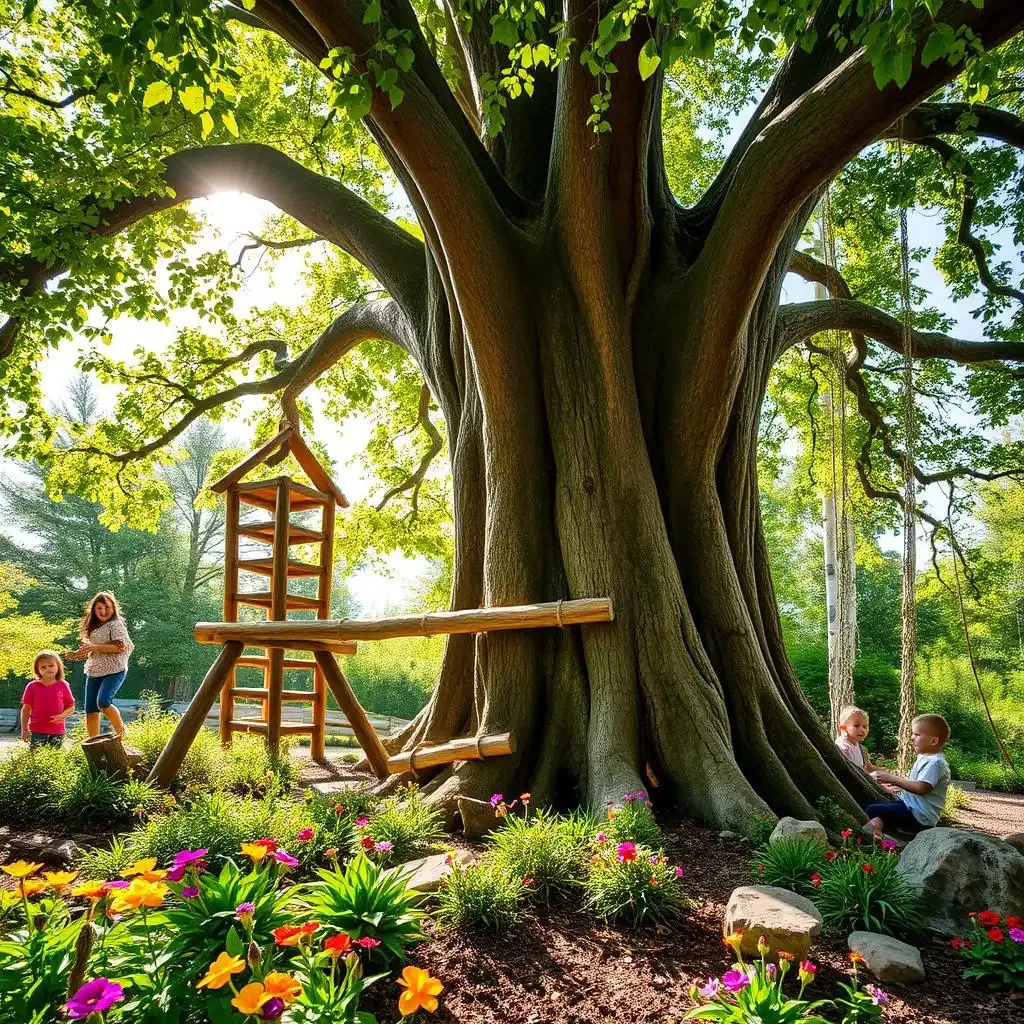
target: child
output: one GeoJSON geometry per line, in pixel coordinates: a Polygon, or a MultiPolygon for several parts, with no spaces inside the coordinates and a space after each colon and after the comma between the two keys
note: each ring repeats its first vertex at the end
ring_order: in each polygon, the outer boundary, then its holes
{"type": "Polygon", "coordinates": [[[869,773],[875,770],[861,744],[869,733],[869,715],[862,709],[853,705],[841,708],[838,725],[839,734],[835,740],[836,745],[847,759],[860,768],[869,773]]]}
{"type": "Polygon", "coordinates": [[[66,730],[65,720],[74,712],[75,700],[64,678],[64,666],[59,655],[52,651],[44,650],[35,655],[33,671],[34,678],[24,690],[21,714],[21,738],[35,748],[42,746],[60,747],[66,730]]]}
{"type": "Polygon", "coordinates": [[[86,729],[89,738],[100,734],[100,711],[111,721],[116,736],[123,735],[124,723],[112,700],[125,679],[129,658],[134,647],[123,621],[118,603],[113,593],[97,593],[88,606],[80,626],[82,642],[77,650],[69,654],[68,658],[85,659],[86,684],[85,695],[86,729]]]}
{"type": "Polygon", "coordinates": [[[950,738],[950,728],[943,716],[931,714],[915,717],[912,723],[912,746],[917,755],[909,777],[905,778],[882,771],[874,771],[873,776],[878,782],[896,787],[903,791],[895,801],[871,804],[864,810],[869,819],[868,826],[878,838],[884,829],[893,827],[913,832],[937,825],[944,806],[946,794],[951,776],[949,766],[941,751],[950,738]]]}

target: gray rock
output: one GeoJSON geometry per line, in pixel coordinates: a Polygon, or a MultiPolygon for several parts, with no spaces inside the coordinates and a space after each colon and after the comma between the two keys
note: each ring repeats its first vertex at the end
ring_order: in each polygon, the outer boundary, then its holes
{"type": "Polygon", "coordinates": [[[861,955],[869,972],[880,981],[891,984],[904,984],[924,981],[926,976],[920,952],[916,947],[889,936],[871,932],[857,931],[848,936],[848,949],[861,955]]]}
{"type": "Polygon", "coordinates": [[[1010,844],[979,833],[950,828],[932,828],[920,833],[903,850],[897,870],[907,881],[921,890],[928,929],[945,936],[955,935],[970,924],[969,913],[989,909],[1003,915],[1019,915],[1024,913],[1024,855],[1010,844]]]}
{"type": "Polygon", "coordinates": [[[783,839],[787,839],[816,842],[827,849],[828,843],[827,832],[822,824],[815,820],[800,820],[790,817],[782,817],[769,837],[769,844],[773,844],[783,839]]]}
{"type": "Polygon", "coordinates": [[[495,810],[488,802],[460,796],[457,800],[458,813],[461,818],[465,835],[470,838],[478,838],[488,834],[499,826],[502,820],[495,815],[495,810]]]}
{"type": "Polygon", "coordinates": [[[768,886],[744,886],[734,890],[727,904],[724,921],[724,934],[743,931],[741,950],[746,955],[756,955],[759,937],[764,936],[769,945],[769,957],[776,957],[779,951],[789,952],[798,959],[807,957],[812,940],[820,934],[823,919],[811,901],[786,889],[768,886]]]}
{"type": "Polygon", "coordinates": [[[463,850],[454,855],[440,853],[404,863],[397,869],[409,875],[408,888],[424,894],[435,892],[452,871],[452,861],[463,865],[472,862],[472,856],[463,850]]]}
{"type": "Polygon", "coordinates": [[[1024,854],[1024,832],[1018,832],[1001,836],[1002,841],[1007,843],[1023,854],[1024,854]]]}
{"type": "Polygon", "coordinates": [[[742,835],[736,832],[729,830],[721,830],[718,837],[725,839],[743,839],[742,835]]]}

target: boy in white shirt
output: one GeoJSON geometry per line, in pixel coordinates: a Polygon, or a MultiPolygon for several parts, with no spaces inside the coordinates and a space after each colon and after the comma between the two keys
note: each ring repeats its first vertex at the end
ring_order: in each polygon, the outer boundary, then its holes
{"type": "Polygon", "coordinates": [[[872,772],[875,781],[901,789],[898,800],[871,804],[864,810],[870,819],[867,825],[877,838],[885,830],[893,827],[912,832],[937,825],[943,808],[951,776],[949,766],[941,751],[950,738],[950,726],[942,715],[920,715],[912,721],[912,745],[917,756],[908,778],[882,771],[872,772]]]}

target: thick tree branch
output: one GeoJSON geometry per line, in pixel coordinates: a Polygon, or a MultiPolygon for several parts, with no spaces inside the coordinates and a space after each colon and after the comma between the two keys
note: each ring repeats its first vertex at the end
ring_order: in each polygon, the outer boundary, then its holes
{"type": "Polygon", "coordinates": [[[82,86],[61,99],[57,100],[46,97],[32,90],[18,86],[14,77],[5,69],[0,66],[0,72],[10,84],[6,85],[0,85],[0,94],[17,96],[28,99],[54,110],[63,110],[86,96],[94,95],[99,85],[82,86]]]}
{"type": "Polygon", "coordinates": [[[904,117],[904,138],[912,142],[919,137],[945,134],[972,135],[988,138],[1024,149],[1024,120],[1011,112],[982,104],[974,105],[963,103],[922,103],[904,117]]]}
{"type": "MultiPolygon", "coordinates": [[[[871,305],[851,299],[830,299],[782,305],[779,310],[778,327],[781,352],[815,334],[827,331],[850,331],[868,336],[896,352],[903,352],[903,325],[901,320],[871,305]]],[[[975,342],[957,339],[941,333],[911,330],[910,338],[914,359],[937,358],[968,364],[998,361],[1024,362],[1024,342],[975,342]]]]}
{"type": "Polygon", "coordinates": [[[427,435],[430,442],[429,448],[424,454],[416,470],[402,482],[388,489],[375,507],[378,512],[382,511],[390,500],[400,494],[412,489],[413,493],[412,501],[414,509],[416,505],[416,497],[431,463],[443,447],[443,439],[431,420],[429,413],[431,393],[425,382],[421,390],[417,419],[417,424],[427,435]]]}

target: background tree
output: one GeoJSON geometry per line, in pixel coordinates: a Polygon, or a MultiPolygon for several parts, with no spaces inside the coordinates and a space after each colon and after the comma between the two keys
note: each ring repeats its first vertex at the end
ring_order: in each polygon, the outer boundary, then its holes
{"type": "MultiPolygon", "coordinates": [[[[541,4],[258,0],[252,11],[187,7],[193,31],[179,32],[182,9],[90,1],[23,16],[3,0],[12,29],[3,132],[9,159],[0,353],[14,449],[52,461],[51,488],[77,488],[113,519],[157,512],[169,499],[148,470],[190,423],[252,394],[280,395],[287,417],[302,421],[301,394],[357,345],[371,338],[402,348],[422,376],[447,425],[455,516],[452,602],[457,608],[608,593],[616,605],[615,625],[561,633],[451,638],[434,698],[402,742],[513,728],[520,742],[516,757],[446,769],[429,783],[434,800],[527,786],[542,797],[578,788],[594,806],[656,778],[686,811],[733,827],[768,809],[807,817],[816,798],[828,795],[852,811],[875,791],[838,755],[795,679],[784,649],[760,519],[755,456],[769,372],[785,351],[826,330],[856,332],[846,378],[866,423],[862,481],[869,496],[891,494],[900,436],[889,424],[886,373],[902,341],[889,290],[812,303],[780,304],[780,287],[790,267],[812,279],[825,270],[797,246],[824,185],[866,151],[879,191],[903,200],[914,171],[898,177],[887,138],[993,139],[1012,152],[1019,143],[1018,38],[1024,12],[1017,0],[755,3],[621,2],[549,10],[541,4]],[[234,268],[221,252],[184,256],[198,226],[179,204],[224,188],[260,196],[362,265],[381,291],[340,311],[316,308],[316,339],[238,321],[230,305],[234,268]],[[181,332],[164,353],[140,352],[130,366],[96,353],[82,363],[121,388],[115,415],[58,452],[38,410],[37,358],[69,329],[102,340],[108,315],[156,316],[188,304],[204,324],[181,332]],[[717,75],[731,82],[713,108],[757,100],[744,129],[722,159],[662,115],[685,111],[717,75]],[[413,209],[419,235],[386,216],[387,164],[413,209]],[[882,385],[863,383],[880,364],[882,385]],[[164,278],[153,268],[169,252],[164,278]]],[[[911,341],[917,359],[979,366],[975,409],[990,422],[1016,400],[1016,338],[963,342],[916,322],[911,341]]],[[[918,453],[920,480],[1011,471],[1017,453],[982,437],[918,453]]],[[[298,238],[293,224],[273,244],[298,238]]]]}

